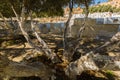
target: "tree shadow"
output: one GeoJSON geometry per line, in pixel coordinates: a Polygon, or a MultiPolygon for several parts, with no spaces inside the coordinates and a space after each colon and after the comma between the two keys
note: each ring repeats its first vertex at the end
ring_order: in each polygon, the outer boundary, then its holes
{"type": "Polygon", "coordinates": [[[77,80],[116,80],[114,75],[106,73],[100,71],[100,73],[104,75],[104,77],[100,76],[102,77],[99,77],[95,76],[95,75],[97,72],[95,70],[94,76],[92,73],[91,75],[88,71],[84,71],[80,76],[77,76],[77,80]]]}

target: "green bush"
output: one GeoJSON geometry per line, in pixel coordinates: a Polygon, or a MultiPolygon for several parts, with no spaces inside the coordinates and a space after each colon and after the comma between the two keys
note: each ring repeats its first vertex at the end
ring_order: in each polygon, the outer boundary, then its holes
{"type": "Polygon", "coordinates": [[[119,12],[120,10],[120,8],[113,7],[110,5],[100,5],[98,6],[91,6],[89,9],[90,14],[91,13],[98,12],[119,12]]]}

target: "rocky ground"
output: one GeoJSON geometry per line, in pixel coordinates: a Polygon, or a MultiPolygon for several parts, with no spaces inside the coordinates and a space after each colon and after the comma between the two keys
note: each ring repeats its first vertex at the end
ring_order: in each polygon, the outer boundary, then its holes
{"type": "MultiPolygon", "coordinates": [[[[17,62],[21,62],[25,60],[34,61],[35,58],[35,60],[39,60],[40,59],[34,57],[36,57],[38,54],[34,52],[33,51],[34,48],[33,48],[28,44],[22,35],[18,35],[20,36],[12,37],[8,37],[0,38],[0,53],[1,55],[5,55],[11,60],[17,62]],[[33,58],[33,60],[28,60],[31,59],[28,57],[33,57],[34,59],[33,58]]],[[[120,80],[120,71],[86,71],[82,73],[82,75],[77,77],[78,80],[120,80]]],[[[94,49],[95,48],[96,48],[105,43],[109,38],[101,37],[99,40],[90,38],[89,39],[87,38],[83,38],[79,43],[80,47],[78,51],[82,54],[73,55],[74,59],[76,59],[79,57],[77,56],[83,55],[88,52],[94,49]]],[[[58,54],[59,57],[62,57],[63,53],[63,44],[62,46],[63,42],[61,41],[63,41],[62,37],[59,35],[44,34],[40,34],[40,35],[43,39],[54,52],[58,54]]],[[[109,52],[108,50],[107,55],[112,56],[120,55],[120,48],[118,47],[116,47],[116,49],[112,51],[109,52]]],[[[25,78],[19,78],[19,80],[40,80],[40,78],[34,77],[27,77],[29,78],[23,77],[25,78]]],[[[56,66],[57,68],[61,67],[61,69],[65,67],[66,67],[66,63],[61,63],[56,66]]],[[[64,80],[64,79],[60,77],[63,75],[57,74],[58,78],[57,76],[56,80],[64,80]]],[[[37,41],[34,36],[31,36],[32,40],[37,44],[37,41]]],[[[69,39],[71,40],[71,41],[75,39],[73,38],[69,39]]],[[[59,74],[62,71],[58,71],[59,74]]]]}

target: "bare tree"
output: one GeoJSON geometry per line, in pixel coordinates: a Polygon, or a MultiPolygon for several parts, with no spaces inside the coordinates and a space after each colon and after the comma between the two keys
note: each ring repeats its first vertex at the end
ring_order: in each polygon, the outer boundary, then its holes
{"type": "MultiPolygon", "coordinates": [[[[75,41],[69,42],[68,43],[68,39],[67,34],[69,34],[70,22],[72,15],[73,4],[73,0],[70,0],[69,7],[70,9],[68,21],[67,20],[66,25],[64,33],[64,44],[64,54],[62,58],[58,58],[57,54],[52,51],[45,42],[39,35],[35,29],[32,18],[32,12],[30,13],[31,21],[31,28],[35,36],[39,42],[39,45],[36,44],[32,42],[32,40],[29,35],[24,29],[25,19],[25,7],[23,3],[22,6],[21,16],[19,17],[14,8],[13,6],[12,8],[13,12],[14,12],[17,19],[18,25],[23,35],[27,41],[30,45],[30,46],[34,48],[37,53],[43,55],[41,56],[46,56],[46,58],[51,60],[52,61],[48,64],[52,64],[52,68],[50,65],[47,65],[43,62],[37,62],[37,61],[32,63],[26,62],[25,61],[17,63],[10,60],[5,56],[1,55],[0,56],[0,76],[2,76],[4,80],[8,79],[12,77],[24,77],[37,76],[41,78],[43,80],[54,80],[55,78],[56,70],[55,66],[57,66],[57,64],[61,62],[62,64],[62,59],[64,56],[65,58],[65,60],[68,61],[67,65],[63,70],[65,74],[63,74],[71,80],[75,80],[77,75],[80,75],[83,71],[88,70],[120,70],[120,60],[119,62],[120,57],[112,57],[105,55],[100,55],[100,50],[105,49],[106,49],[110,46],[115,45],[119,46],[120,44],[120,32],[119,32],[113,36],[110,40],[103,45],[99,47],[94,49],[87,53],[83,56],[74,61],[71,61],[73,55],[77,48],[79,48],[79,43],[80,39],[85,27],[87,16],[88,18],[88,12],[86,12],[86,15],[84,23],[82,27],[79,32],[78,37],[75,41]],[[104,64],[105,65],[98,64],[98,63],[101,62],[101,59],[104,64]],[[72,50],[69,49],[73,48],[72,49],[72,50]],[[69,59],[70,57],[70,61],[69,59]]],[[[85,0],[86,11],[88,8],[87,0],[85,0]]],[[[112,50],[115,48],[113,47],[111,50],[112,50]]],[[[64,64],[64,59],[63,62],[64,64]]]]}

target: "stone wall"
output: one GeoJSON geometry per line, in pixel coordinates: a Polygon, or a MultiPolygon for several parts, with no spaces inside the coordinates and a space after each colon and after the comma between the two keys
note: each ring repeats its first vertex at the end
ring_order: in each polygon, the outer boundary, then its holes
{"type": "MultiPolygon", "coordinates": [[[[115,34],[118,30],[119,29],[119,25],[117,24],[97,24],[96,19],[91,19],[89,18],[86,23],[87,23],[86,26],[86,28],[83,34],[85,34],[82,36],[92,37],[103,36],[110,37],[115,34]]],[[[65,25],[65,23],[45,23],[43,24],[38,24],[39,27],[41,32],[43,33],[47,33],[60,34],[60,35],[63,34],[65,25]]],[[[77,18],[74,20],[74,24],[72,26],[72,36],[75,37],[77,36],[79,30],[82,25],[83,21],[83,18],[77,18]]]]}
{"type": "MultiPolygon", "coordinates": [[[[84,34],[83,36],[91,37],[104,36],[110,37],[116,33],[120,28],[118,24],[97,24],[97,23],[96,19],[93,19],[89,18],[86,23],[87,23],[86,29],[85,30],[83,34],[84,34]]],[[[46,34],[50,33],[55,34],[63,35],[64,30],[65,26],[65,22],[62,22],[58,23],[35,23],[36,28],[35,28],[38,32],[46,34]]],[[[72,36],[75,37],[77,36],[79,30],[82,25],[83,21],[83,18],[77,18],[75,19],[74,20],[74,24],[72,26],[72,36]]],[[[31,32],[31,28],[30,25],[31,27],[30,23],[26,23],[24,27],[25,31],[31,32]]],[[[20,32],[21,32],[19,28],[15,28],[18,29],[15,31],[19,33],[20,32]]]]}
{"type": "Polygon", "coordinates": [[[38,24],[38,26],[40,30],[40,32],[45,33],[59,34],[62,35],[64,30],[65,24],[66,23],[45,23],[43,24],[38,24]]]}
{"type": "MultiPolygon", "coordinates": [[[[96,19],[88,19],[86,23],[87,23],[86,26],[86,28],[83,34],[85,34],[82,36],[92,37],[103,36],[110,37],[115,34],[118,30],[119,29],[119,25],[117,24],[98,24],[96,23],[96,19]]],[[[72,33],[73,36],[76,36],[83,22],[83,19],[77,18],[76,20],[75,18],[74,25],[72,27],[73,32],[72,33]]]]}

